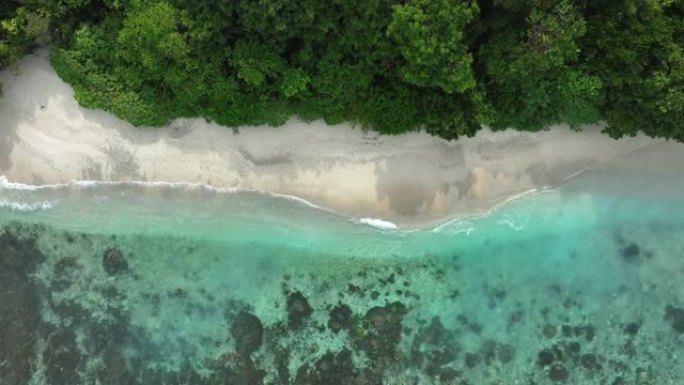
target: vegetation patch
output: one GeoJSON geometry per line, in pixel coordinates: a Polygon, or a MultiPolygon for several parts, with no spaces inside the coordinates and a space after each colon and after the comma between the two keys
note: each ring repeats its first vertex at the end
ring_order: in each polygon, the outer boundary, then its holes
{"type": "Polygon", "coordinates": [[[200,117],[228,126],[267,124],[276,126],[285,123],[292,114],[307,120],[322,119],[331,124],[350,121],[391,135],[420,129],[447,139],[473,135],[485,124],[497,129],[512,127],[535,131],[556,123],[566,123],[573,127],[604,121],[608,123],[604,131],[613,137],[631,136],[641,131],[650,136],[684,140],[684,54],[684,3],[678,1],[606,0],[602,1],[384,0],[372,2],[358,0],[257,2],[244,0],[225,2],[201,0],[67,0],[43,2],[3,2],[0,8],[0,68],[8,66],[39,45],[53,43],[52,62],[60,76],[74,87],[76,99],[84,107],[105,109],[137,126],[161,126],[178,117],[200,117]]]}

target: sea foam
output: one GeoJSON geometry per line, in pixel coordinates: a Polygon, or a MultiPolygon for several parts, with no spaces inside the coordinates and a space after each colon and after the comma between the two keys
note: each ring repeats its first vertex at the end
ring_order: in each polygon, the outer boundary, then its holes
{"type": "Polygon", "coordinates": [[[3,200],[0,203],[0,209],[8,209],[17,211],[28,212],[32,212],[40,210],[46,210],[51,209],[55,204],[47,201],[34,203],[26,203],[3,200]]]}
{"type": "Polygon", "coordinates": [[[360,218],[357,222],[361,224],[367,225],[373,227],[383,230],[391,230],[398,229],[398,226],[392,222],[380,219],[374,218],[360,218]]]}

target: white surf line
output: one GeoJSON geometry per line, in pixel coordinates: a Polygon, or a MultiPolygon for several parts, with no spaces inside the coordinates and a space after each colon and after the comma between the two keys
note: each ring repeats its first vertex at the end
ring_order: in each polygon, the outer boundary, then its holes
{"type": "Polygon", "coordinates": [[[397,230],[398,226],[394,223],[386,220],[375,218],[364,217],[359,219],[355,220],[356,223],[367,225],[377,229],[384,230],[397,230]]]}
{"type": "Polygon", "coordinates": [[[56,204],[46,201],[34,203],[26,203],[4,200],[0,201],[0,210],[5,208],[17,211],[28,212],[33,212],[41,210],[47,210],[53,208],[56,204]]]}
{"type": "Polygon", "coordinates": [[[543,187],[541,188],[533,188],[500,200],[487,210],[481,213],[472,214],[454,217],[447,220],[443,223],[436,226],[429,230],[433,232],[439,232],[450,225],[460,221],[468,220],[477,221],[493,214],[502,208],[529,195],[546,193],[555,191],[554,189],[543,187]]]}
{"type": "Polygon", "coordinates": [[[0,190],[4,189],[8,190],[23,191],[55,190],[75,187],[80,188],[91,188],[116,186],[149,187],[184,188],[193,189],[202,189],[222,194],[249,193],[259,194],[273,198],[290,201],[310,208],[328,213],[349,220],[353,220],[353,217],[347,216],[328,208],[316,204],[303,198],[294,195],[279,193],[263,190],[233,187],[218,187],[202,183],[186,182],[150,181],[108,181],[86,180],[73,180],[66,183],[35,185],[14,182],[10,182],[5,175],[0,175],[0,190]]]}

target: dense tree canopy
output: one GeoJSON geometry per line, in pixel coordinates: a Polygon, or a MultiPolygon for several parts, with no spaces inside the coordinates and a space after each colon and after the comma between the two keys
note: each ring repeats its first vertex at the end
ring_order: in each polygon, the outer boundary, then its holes
{"type": "MultiPolygon", "coordinates": [[[[584,71],[578,59],[581,50],[577,42],[586,32],[586,23],[577,9],[569,0],[562,0],[543,7],[535,8],[516,17],[509,16],[509,20],[494,32],[498,38],[488,40],[480,50],[485,71],[489,99],[497,113],[492,123],[498,127],[516,126],[537,129],[560,121],[576,126],[580,124],[596,122],[599,118],[598,109],[600,101],[601,79],[584,71]],[[524,20],[524,28],[516,27],[517,20],[524,20]]],[[[511,15],[515,15],[516,9],[510,9],[511,15]]]]}
{"type": "Polygon", "coordinates": [[[322,118],[331,124],[350,120],[385,133],[399,133],[419,128],[448,139],[473,134],[484,124],[496,128],[538,130],[555,123],[567,123],[573,127],[606,120],[606,132],[614,137],[644,132],[651,136],[684,139],[684,0],[297,0],[9,0],[0,2],[0,68],[9,65],[36,46],[52,43],[52,61],[60,76],[73,85],[78,101],[86,107],[106,109],[136,125],[162,125],[176,117],[200,116],[227,126],[266,123],[279,126],[294,113],[307,120],[322,118]]]}

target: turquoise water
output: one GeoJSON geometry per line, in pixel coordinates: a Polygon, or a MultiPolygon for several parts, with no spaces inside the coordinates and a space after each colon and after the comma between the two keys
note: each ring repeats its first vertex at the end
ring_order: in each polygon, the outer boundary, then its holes
{"type": "Polygon", "coordinates": [[[9,310],[2,322],[5,342],[0,341],[0,383],[65,384],[491,384],[684,384],[684,189],[679,180],[614,173],[588,173],[557,189],[530,193],[479,216],[451,219],[434,226],[408,230],[378,229],[297,200],[260,193],[222,190],[186,185],[92,184],[34,187],[3,182],[0,191],[2,301],[9,310]],[[28,349],[10,349],[10,336],[22,336],[28,349]]]}

